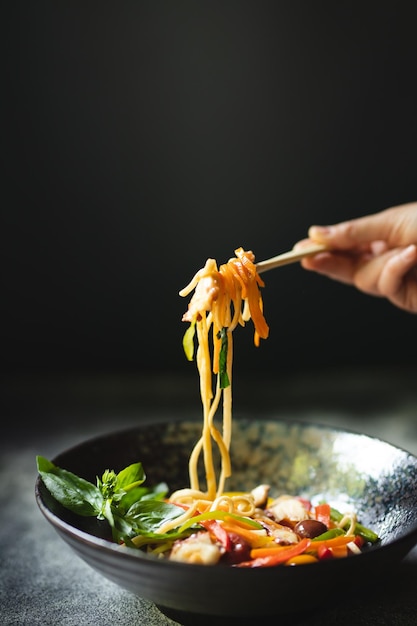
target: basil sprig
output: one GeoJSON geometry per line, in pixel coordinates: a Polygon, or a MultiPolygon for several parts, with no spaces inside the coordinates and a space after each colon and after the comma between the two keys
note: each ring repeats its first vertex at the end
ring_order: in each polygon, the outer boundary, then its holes
{"type": "Polygon", "coordinates": [[[60,504],[78,515],[96,517],[100,520],[107,520],[111,528],[113,540],[119,543],[124,542],[132,546],[131,538],[142,534],[145,543],[156,536],[159,540],[163,538],[171,539],[179,533],[170,533],[162,534],[157,532],[160,525],[165,521],[176,518],[184,512],[181,508],[163,501],[169,489],[165,483],[161,483],[152,488],[143,486],[146,477],[141,463],[134,463],[117,473],[112,470],[105,470],[101,478],[97,477],[96,485],[56,465],[42,456],[36,457],[38,471],[47,489],[60,504]]]}

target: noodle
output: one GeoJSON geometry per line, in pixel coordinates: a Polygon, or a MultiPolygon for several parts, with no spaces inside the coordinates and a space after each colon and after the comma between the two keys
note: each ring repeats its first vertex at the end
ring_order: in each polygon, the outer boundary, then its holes
{"type": "MultiPolygon", "coordinates": [[[[222,497],[226,480],[232,473],[229,451],[232,433],[232,390],[233,332],[238,325],[244,326],[251,317],[255,327],[254,342],[257,347],[261,338],[267,339],[269,330],[263,314],[263,306],[260,288],[265,285],[257,273],[252,252],[238,248],[235,252],[236,256],[218,268],[215,259],[208,259],[204,267],[197,272],[187,286],[179,292],[183,298],[195,290],[183,319],[191,324],[184,337],[184,348],[188,358],[192,360],[194,351],[193,344],[195,331],[197,336],[196,360],[200,378],[200,391],[203,413],[203,427],[201,437],[196,443],[189,460],[189,471],[190,489],[178,491],[171,495],[170,502],[181,502],[184,495],[189,503],[202,498],[214,503],[222,497]],[[206,491],[201,490],[197,464],[202,454],[206,481],[206,491]],[[214,419],[222,400],[222,433],[214,425],[214,419]],[[220,473],[216,475],[213,444],[217,446],[220,457],[220,473]],[[216,376],[215,394],[212,387],[213,376],[216,376]]],[[[242,511],[242,497],[239,504],[230,499],[231,511],[242,511]]],[[[252,510],[254,505],[246,498],[243,510],[252,510]]]]}

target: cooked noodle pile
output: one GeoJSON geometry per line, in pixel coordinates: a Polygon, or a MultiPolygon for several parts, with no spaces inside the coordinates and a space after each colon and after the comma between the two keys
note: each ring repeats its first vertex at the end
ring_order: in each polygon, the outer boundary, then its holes
{"type": "Polygon", "coordinates": [[[191,281],[179,294],[184,297],[195,290],[182,320],[191,323],[184,336],[184,349],[188,359],[193,360],[195,334],[197,339],[196,361],[200,378],[200,390],[203,412],[203,426],[202,433],[191,454],[189,462],[190,487],[171,494],[170,501],[190,507],[183,516],[164,525],[159,532],[167,532],[170,528],[177,527],[204,505],[212,510],[219,508],[245,515],[251,515],[254,509],[253,500],[248,496],[223,496],[226,479],[232,474],[229,450],[232,431],[232,388],[233,332],[238,325],[244,326],[251,318],[254,325],[254,342],[257,347],[261,340],[268,337],[269,329],[263,314],[263,304],[260,288],[265,285],[257,272],[253,253],[240,248],[235,251],[236,256],[218,268],[215,260],[209,258],[204,267],[197,272],[191,281]],[[202,491],[198,474],[198,465],[201,454],[203,458],[206,481],[206,490],[202,491]],[[214,444],[219,450],[221,462],[220,472],[217,477],[213,452],[214,444]],[[213,421],[222,399],[222,433],[213,421]]]}

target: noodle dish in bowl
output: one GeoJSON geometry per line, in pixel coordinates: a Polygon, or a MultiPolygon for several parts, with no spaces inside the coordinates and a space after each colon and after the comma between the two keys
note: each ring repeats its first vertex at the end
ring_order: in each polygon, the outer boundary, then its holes
{"type": "Polygon", "coordinates": [[[368,436],[329,427],[273,418],[232,419],[232,384],[233,332],[252,319],[255,346],[268,337],[269,329],[264,316],[261,288],[265,285],[257,272],[253,253],[238,248],[235,257],[219,268],[211,258],[179,295],[186,296],[195,290],[183,319],[188,324],[183,343],[187,359],[197,361],[202,405],[202,420],[160,422],[98,437],[64,452],[51,460],[38,456],[37,502],[42,513],[77,554],[110,580],[165,609],[211,615],[268,615],[291,612],[320,604],[323,588],[336,596],[344,591],[340,581],[374,579],[402,558],[417,543],[417,458],[393,445],[368,436]]]}

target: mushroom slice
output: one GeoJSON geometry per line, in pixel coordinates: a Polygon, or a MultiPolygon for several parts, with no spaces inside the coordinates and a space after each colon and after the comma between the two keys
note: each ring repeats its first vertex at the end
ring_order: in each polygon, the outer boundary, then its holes
{"type": "Polygon", "coordinates": [[[272,515],[275,520],[279,522],[283,520],[287,520],[295,523],[309,518],[310,517],[309,513],[300,500],[291,496],[283,495],[272,502],[268,509],[268,513],[272,515]]]}
{"type": "Polygon", "coordinates": [[[288,545],[295,544],[299,542],[299,537],[290,527],[282,525],[272,519],[265,517],[259,518],[259,520],[267,530],[268,536],[273,539],[276,543],[288,545]]]}
{"type": "Polygon", "coordinates": [[[205,532],[199,532],[183,540],[176,542],[173,547],[169,558],[171,560],[196,564],[213,565],[219,561],[222,553],[220,549],[217,545],[213,544],[210,538],[209,533],[205,532]]]}

